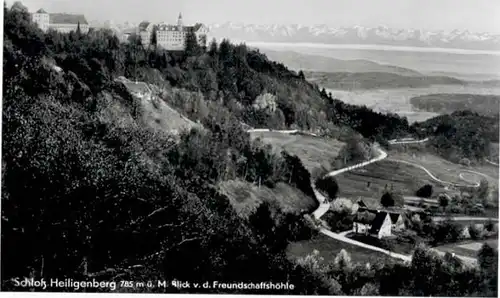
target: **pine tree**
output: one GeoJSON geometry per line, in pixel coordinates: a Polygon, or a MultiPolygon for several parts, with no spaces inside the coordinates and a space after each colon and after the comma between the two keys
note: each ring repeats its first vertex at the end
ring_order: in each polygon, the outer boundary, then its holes
{"type": "Polygon", "coordinates": [[[188,32],[186,35],[185,42],[185,54],[188,56],[194,56],[198,54],[200,50],[200,48],[197,41],[196,35],[192,32],[188,32]]]}
{"type": "Polygon", "coordinates": [[[211,57],[215,57],[217,54],[218,49],[218,45],[216,40],[214,37],[210,43],[208,53],[211,57]]]}
{"type": "Polygon", "coordinates": [[[81,33],[80,22],[78,21],[76,32],[77,37],[79,38],[81,35],[81,33]]]}
{"type": "Polygon", "coordinates": [[[157,28],[155,27],[154,26],[153,31],[151,37],[151,39],[150,44],[155,47],[156,50],[157,46],[157,28]]]}
{"type": "Polygon", "coordinates": [[[302,70],[300,70],[298,74],[299,78],[303,80],[305,80],[305,76],[302,70]]]}

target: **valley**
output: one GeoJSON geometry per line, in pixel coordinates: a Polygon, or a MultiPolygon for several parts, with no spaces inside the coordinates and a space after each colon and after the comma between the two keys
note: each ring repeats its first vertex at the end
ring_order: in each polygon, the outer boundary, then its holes
{"type": "Polygon", "coordinates": [[[438,85],[424,88],[410,88],[388,89],[364,90],[354,90],[350,91],[334,89],[327,89],[327,92],[331,92],[333,97],[337,98],[347,103],[358,105],[364,105],[377,111],[395,113],[402,116],[407,117],[410,123],[424,121],[440,114],[440,113],[428,111],[414,107],[411,102],[411,98],[439,93],[458,94],[468,93],[466,94],[492,95],[500,95],[500,88],[486,88],[471,86],[438,85]]]}

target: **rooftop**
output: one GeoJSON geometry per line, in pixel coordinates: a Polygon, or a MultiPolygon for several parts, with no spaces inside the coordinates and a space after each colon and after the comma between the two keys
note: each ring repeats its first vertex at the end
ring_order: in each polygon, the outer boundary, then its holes
{"type": "Polygon", "coordinates": [[[55,13],[54,13],[50,13],[52,14],[49,14],[50,22],[52,24],[82,24],[88,25],[88,23],[84,15],[78,14],[55,13]]]}
{"type": "Polygon", "coordinates": [[[392,223],[395,224],[398,220],[401,215],[398,213],[389,213],[390,218],[392,223]]]}
{"type": "Polygon", "coordinates": [[[378,212],[375,217],[371,225],[371,230],[370,228],[369,233],[373,234],[377,234],[382,226],[384,221],[387,216],[387,213],[385,212],[378,212]]]}
{"type": "Polygon", "coordinates": [[[148,21],[145,21],[141,22],[138,26],[139,30],[146,30],[147,28],[147,27],[152,23],[148,21]]]}

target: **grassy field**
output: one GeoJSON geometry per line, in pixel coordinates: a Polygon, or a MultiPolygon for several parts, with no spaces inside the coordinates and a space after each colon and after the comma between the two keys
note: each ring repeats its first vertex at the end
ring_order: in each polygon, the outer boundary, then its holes
{"type": "Polygon", "coordinates": [[[287,255],[292,259],[303,257],[313,253],[314,250],[318,250],[320,255],[323,259],[323,264],[327,264],[333,262],[338,253],[343,249],[344,249],[350,254],[353,264],[359,263],[360,264],[365,264],[368,262],[372,264],[390,259],[396,261],[396,259],[393,259],[382,253],[370,250],[343,242],[330,238],[323,234],[319,234],[312,239],[307,241],[303,241],[292,243],[288,246],[287,255]]]}
{"type": "Polygon", "coordinates": [[[490,161],[497,163],[499,163],[499,143],[492,143],[491,146],[490,161]]]}
{"type": "Polygon", "coordinates": [[[448,244],[436,247],[434,248],[441,251],[446,252],[454,253],[460,255],[471,257],[476,257],[483,243],[487,243],[494,248],[498,249],[498,239],[489,239],[487,240],[469,240],[451,244],[448,244]]]}
{"type": "Polygon", "coordinates": [[[189,130],[194,127],[202,128],[202,126],[190,120],[173,108],[165,101],[157,97],[157,87],[141,82],[134,82],[122,77],[115,81],[122,82],[129,92],[133,93],[136,92],[142,92],[149,95],[140,98],[136,98],[140,104],[140,109],[142,110],[143,122],[147,125],[160,131],[164,131],[176,133],[189,130]],[[153,92],[151,88],[156,89],[153,92]]]}
{"type": "Polygon", "coordinates": [[[411,196],[415,194],[415,191],[425,184],[429,184],[433,185],[435,191],[441,191],[440,186],[433,181],[421,170],[410,165],[398,163],[385,160],[371,164],[363,168],[354,170],[350,172],[345,173],[335,176],[339,185],[339,196],[344,197],[374,197],[379,200],[387,184],[390,187],[392,183],[394,191],[411,196]],[[368,188],[368,181],[370,185],[368,188]]]}
{"type": "MultiPolygon", "coordinates": [[[[476,171],[485,174],[490,185],[498,185],[498,168],[488,165],[482,165],[467,167],[453,163],[435,155],[428,153],[414,152],[399,152],[396,150],[392,150],[388,153],[391,159],[398,159],[418,164],[424,167],[439,179],[450,182],[463,184],[467,182],[460,179],[458,175],[462,172],[471,171],[476,171]]],[[[430,178],[422,169],[414,168],[418,171],[430,179],[430,178]]],[[[477,178],[477,175],[471,174],[477,178]]]]}
{"type": "Polygon", "coordinates": [[[380,239],[370,236],[352,233],[346,235],[348,238],[364,243],[382,248],[397,253],[409,255],[413,254],[415,247],[412,243],[402,241],[395,237],[380,239]]]}
{"type": "Polygon", "coordinates": [[[244,181],[233,180],[231,181],[224,181],[219,184],[219,189],[230,198],[230,201],[238,214],[243,217],[246,217],[254,211],[262,201],[274,201],[278,203],[284,211],[294,213],[303,210],[311,210],[317,206],[317,202],[313,198],[306,195],[299,190],[292,187],[284,183],[278,183],[273,189],[263,186],[259,187],[244,181]]]}
{"type": "Polygon", "coordinates": [[[309,136],[284,134],[276,132],[253,132],[251,134],[252,138],[260,137],[264,142],[270,144],[279,151],[284,150],[293,155],[297,155],[302,161],[305,167],[310,171],[315,168],[319,167],[323,164],[327,163],[335,158],[345,143],[332,139],[320,138],[309,136]]]}

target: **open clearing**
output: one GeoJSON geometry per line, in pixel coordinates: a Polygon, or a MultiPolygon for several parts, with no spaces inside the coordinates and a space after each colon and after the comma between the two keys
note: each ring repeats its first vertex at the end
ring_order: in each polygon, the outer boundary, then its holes
{"type": "Polygon", "coordinates": [[[269,188],[265,186],[258,187],[258,186],[244,181],[236,180],[232,180],[230,181],[224,181],[219,184],[219,188],[221,192],[229,197],[231,203],[239,216],[246,217],[250,214],[259,206],[261,202],[266,201],[270,202],[274,201],[278,202],[281,207],[284,211],[293,213],[300,212],[303,210],[313,210],[317,205],[315,199],[306,195],[302,192],[284,183],[277,183],[274,188],[269,188]]]}
{"type": "Polygon", "coordinates": [[[386,185],[393,186],[394,191],[410,196],[414,195],[416,191],[425,184],[429,184],[433,185],[434,191],[439,191],[443,189],[437,184],[423,171],[410,165],[395,162],[387,160],[383,160],[369,165],[363,168],[340,174],[335,177],[339,185],[339,196],[344,197],[375,197],[379,199],[383,193],[386,185]]]}
{"type": "Polygon", "coordinates": [[[474,243],[470,243],[459,245],[458,246],[458,247],[469,250],[476,251],[476,252],[480,250],[483,244],[478,242],[472,242],[474,243]]]}
{"type": "MultiPolygon", "coordinates": [[[[424,167],[439,179],[460,184],[467,184],[467,182],[459,178],[460,173],[465,173],[462,175],[467,176],[466,179],[476,181],[479,179],[486,178],[490,185],[498,185],[498,168],[488,165],[467,167],[453,163],[433,154],[427,153],[412,152],[412,153],[399,152],[395,150],[391,150],[389,153],[391,159],[398,159],[418,164],[424,167]],[[476,171],[485,175],[484,177],[470,172],[471,171],[476,171]]],[[[428,175],[422,170],[415,168],[424,175],[428,175]]]]}
{"type": "Polygon", "coordinates": [[[486,240],[471,240],[455,243],[442,245],[434,248],[444,252],[456,253],[454,254],[461,255],[471,257],[476,257],[483,244],[486,243],[496,249],[498,248],[498,239],[490,239],[486,240]]]}
{"type": "Polygon", "coordinates": [[[383,261],[388,262],[393,259],[382,253],[346,243],[330,238],[322,233],[309,240],[297,242],[289,244],[287,251],[287,255],[292,259],[294,259],[312,254],[314,250],[318,250],[320,255],[323,259],[322,263],[325,264],[332,263],[339,252],[344,249],[350,254],[353,264],[359,263],[364,264],[368,263],[373,264],[383,261]]]}
{"type": "Polygon", "coordinates": [[[306,135],[297,135],[285,134],[277,132],[252,132],[251,135],[252,139],[259,137],[261,138],[263,142],[273,145],[273,147],[280,151],[283,149],[292,155],[297,155],[301,160],[306,168],[310,171],[334,159],[338,154],[344,143],[333,139],[320,138],[306,135]]]}

